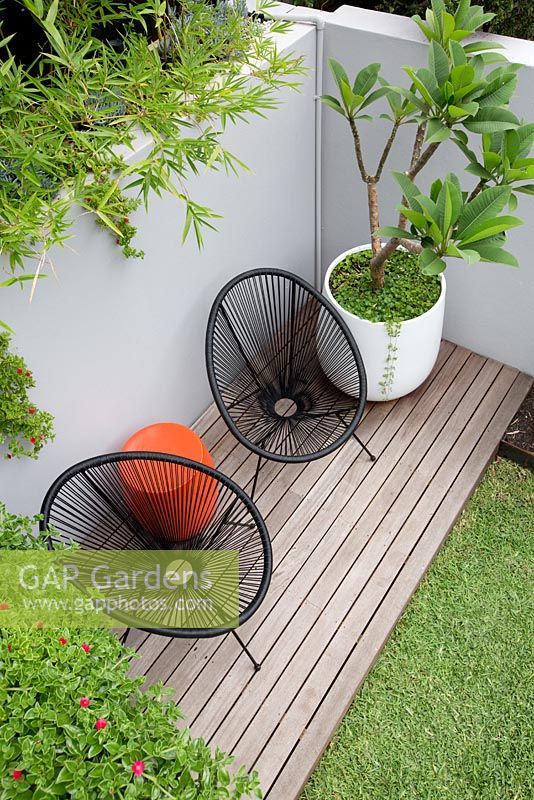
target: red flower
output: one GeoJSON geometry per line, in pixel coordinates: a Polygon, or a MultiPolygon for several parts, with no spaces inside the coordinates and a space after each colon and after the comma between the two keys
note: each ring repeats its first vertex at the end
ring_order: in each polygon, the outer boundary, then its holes
{"type": "Polygon", "coordinates": [[[10,606],[9,603],[5,602],[1,602],[3,603],[0,603],[0,610],[9,610],[10,606]]]}
{"type": "Polygon", "coordinates": [[[36,410],[34,407],[30,407],[28,410],[29,415],[30,414],[34,414],[36,410]]]}
{"type": "Polygon", "coordinates": [[[15,769],[12,773],[12,776],[14,780],[19,780],[23,778],[23,772],[20,770],[15,769]]]}
{"type": "Polygon", "coordinates": [[[90,698],[86,697],[82,697],[79,702],[80,706],[83,708],[88,708],[90,705],[90,698]]]}
{"type": "Polygon", "coordinates": [[[134,775],[138,776],[142,775],[145,770],[145,766],[144,762],[140,760],[136,760],[132,765],[131,768],[134,775]]]}
{"type": "Polygon", "coordinates": [[[8,642],[7,647],[8,652],[11,652],[12,651],[12,647],[10,643],[9,644],[8,642]]]}
{"type": "Polygon", "coordinates": [[[22,374],[23,372],[22,368],[18,368],[17,371],[18,374],[22,374]]]}
{"type": "Polygon", "coordinates": [[[64,637],[60,637],[58,640],[59,644],[64,645],[68,644],[67,643],[67,641],[64,637]]]}
{"type": "Polygon", "coordinates": [[[31,444],[35,445],[37,440],[36,439],[35,437],[30,437],[29,441],[30,441],[31,444]]]}
{"type": "Polygon", "coordinates": [[[95,726],[97,730],[102,730],[106,728],[108,723],[107,722],[104,718],[98,718],[95,723],[95,726]]]}
{"type": "Polygon", "coordinates": [[[91,650],[91,646],[86,643],[82,643],[81,648],[87,653],[89,653],[91,650]]]}
{"type": "Polygon", "coordinates": [[[125,216],[127,217],[124,217],[124,221],[125,223],[129,223],[129,217],[125,216]]]}
{"type": "Polygon", "coordinates": [[[31,377],[31,373],[30,371],[26,371],[25,376],[27,377],[31,377]]]}

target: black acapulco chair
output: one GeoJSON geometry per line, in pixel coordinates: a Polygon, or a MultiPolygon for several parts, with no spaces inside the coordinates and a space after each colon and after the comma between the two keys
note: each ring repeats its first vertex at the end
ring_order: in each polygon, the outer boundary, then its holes
{"type": "Polygon", "coordinates": [[[307,282],[292,273],[274,268],[263,268],[242,273],[226,284],[215,299],[209,318],[206,339],[206,365],[213,396],[223,418],[235,437],[258,457],[251,493],[254,498],[260,469],[267,459],[285,463],[307,462],[328,455],[354,436],[371,459],[375,458],[355,433],[362,416],[366,400],[366,373],[357,345],[343,320],[327,300],[307,282]]]}
{"type": "MultiPolygon", "coordinates": [[[[160,453],[122,452],[91,458],[68,468],[51,486],[43,502],[41,530],[48,532],[51,525],[54,532],[49,537],[49,546],[53,549],[54,541],[77,542],[83,550],[182,550],[209,551],[231,550],[239,552],[239,626],[249,619],[262,603],[270,583],[272,568],[272,549],[266,526],[254,503],[237,484],[216,470],[186,459],[160,453]]],[[[202,638],[232,633],[257,669],[261,667],[233,628],[221,628],[210,624],[210,613],[206,610],[200,628],[158,627],[158,612],[147,610],[141,619],[137,610],[135,627],[161,635],[176,638],[202,638]],[[141,624],[146,619],[147,628],[141,624]]],[[[224,607],[225,597],[231,593],[235,604],[235,582],[226,584],[219,576],[216,587],[219,609],[224,607]]],[[[119,614],[117,618],[129,627],[128,620],[119,614]]]]}

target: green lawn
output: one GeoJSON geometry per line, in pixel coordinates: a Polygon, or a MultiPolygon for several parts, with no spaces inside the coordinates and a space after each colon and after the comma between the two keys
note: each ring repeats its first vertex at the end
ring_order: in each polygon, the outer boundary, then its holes
{"type": "Polygon", "coordinates": [[[534,527],[533,522],[534,474],[502,459],[491,465],[484,479],[421,586],[306,787],[301,800],[532,800],[534,796],[534,527]]]}

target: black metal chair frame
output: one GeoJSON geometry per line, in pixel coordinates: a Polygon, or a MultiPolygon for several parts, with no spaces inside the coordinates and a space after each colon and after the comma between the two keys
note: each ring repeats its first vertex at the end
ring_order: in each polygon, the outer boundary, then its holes
{"type": "MultiPolygon", "coordinates": [[[[190,460],[163,453],[133,451],[106,454],[81,461],[64,471],[54,482],[49,489],[42,504],[40,530],[48,534],[50,525],[61,534],[56,538],[63,542],[77,541],[83,548],[84,538],[62,533],[58,523],[59,512],[54,510],[60,493],[73,484],[74,480],[83,473],[87,482],[87,472],[105,466],[129,461],[169,463],[195,471],[215,480],[235,497],[218,522],[218,530],[233,525],[231,517],[240,504],[246,509],[254,524],[261,547],[263,560],[263,571],[255,596],[239,616],[239,627],[254,614],[265,598],[272,576],[272,548],[265,522],[252,500],[235,482],[219,471],[190,460]]],[[[137,528],[130,538],[135,537],[144,544],[152,544],[156,547],[90,547],[84,549],[195,549],[202,549],[202,536],[195,535],[188,543],[193,547],[167,548],[140,527],[131,509],[126,514],[126,506],[120,508],[115,498],[107,497],[95,481],[89,478],[94,497],[98,496],[115,515],[121,518],[121,523],[110,534],[105,544],[110,544],[114,534],[126,524],[137,528]]],[[[261,667],[234,628],[152,628],[139,628],[150,633],[176,638],[205,638],[232,633],[257,670],[261,667]]],[[[127,626],[122,638],[125,642],[130,628],[128,616],[116,612],[112,615],[127,626]]],[[[68,508],[75,511],[77,490],[73,488],[68,508]]],[[[48,535],[48,547],[54,549],[54,535],[48,535]]],[[[240,523],[241,529],[247,525],[240,523]]]]}
{"type": "MultiPolygon", "coordinates": [[[[215,402],[227,426],[241,444],[258,456],[250,497],[254,498],[257,486],[259,473],[266,461],[272,460],[286,464],[307,462],[327,456],[346,443],[352,435],[372,461],[376,458],[356,434],[356,429],[362,417],[366,401],[367,387],[365,368],[355,341],[345,322],[334,307],[316,289],[303,279],[287,271],[274,268],[261,268],[247,271],[238,275],[229,281],[219,292],[212,306],[208,321],[205,345],[207,375],[215,402]],[[215,363],[215,339],[218,328],[224,326],[231,335],[236,343],[247,369],[254,371],[240,338],[234,329],[223,306],[229,294],[242,283],[271,276],[290,282],[294,291],[297,286],[299,292],[304,292],[333,320],[343,337],[352,355],[354,366],[358,373],[359,383],[359,396],[352,398],[354,412],[351,420],[347,423],[340,412],[333,409],[329,417],[336,416],[343,425],[343,429],[335,441],[306,454],[274,452],[261,445],[266,442],[255,442],[245,435],[230,413],[236,402],[229,404],[225,402],[215,363]]],[[[290,336],[292,328],[296,323],[296,336],[299,334],[298,324],[291,318],[288,324],[290,336]]],[[[243,400],[253,396],[255,390],[251,389],[249,395],[244,395],[243,400]]],[[[277,315],[269,308],[268,313],[271,318],[277,315]]],[[[272,304],[277,301],[269,297],[268,302],[272,304]]],[[[333,382],[324,375],[327,381],[334,387],[333,382]]],[[[287,364],[283,361],[282,370],[286,369],[287,364]]],[[[263,325],[268,328],[271,319],[263,325]]],[[[258,321],[251,319],[250,326],[258,321]]],[[[285,347],[290,351],[290,346],[286,343],[285,347]]],[[[261,335],[265,335],[265,331],[261,330],[261,335]]],[[[243,309],[245,317],[247,310],[243,309]]]]}

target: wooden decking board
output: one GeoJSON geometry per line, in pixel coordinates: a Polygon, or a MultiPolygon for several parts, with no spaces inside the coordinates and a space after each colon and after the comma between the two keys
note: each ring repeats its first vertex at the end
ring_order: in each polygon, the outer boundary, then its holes
{"type": "MultiPolygon", "coordinates": [[[[208,656],[221,646],[221,639],[200,640],[195,646],[186,665],[182,664],[181,649],[186,646],[184,642],[176,643],[172,652],[177,652],[175,676],[167,678],[168,685],[177,690],[180,702],[184,705],[184,698],[180,691],[181,687],[188,685],[193,699],[203,698],[204,703],[206,695],[198,690],[193,683],[198,672],[205,667],[208,656]]],[[[370,419],[364,418],[362,423],[360,436],[373,436],[374,428],[378,429],[389,414],[394,421],[383,437],[385,443],[389,444],[388,439],[401,423],[405,421],[415,404],[418,393],[414,393],[408,402],[404,402],[400,414],[394,403],[374,405],[370,419]],[[369,428],[370,422],[375,424],[373,428],[369,428]]],[[[293,498],[286,492],[281,501],[277,489],[268,499],[276,501],[275,512],[279,512],[283,509],[279,524],[269,510],[270,506],[264,499],[263,494],[267,495],[274,482],[266,489],[262,485],[267,479],[262,473],[259,496],[259,504],[267,522],[273,540],[284,522],[285,523],[293,510],[301,503],[302,498],[298,494],[293,498]],[[296,500],[288,509],[288,501],[296,500]]],[[[308,465],[287,465],[281,474],[282,481],[292,474],[294,478],[299,477],[299,484],[304,486],[303,492],[313,488],[324,469],[325,462],[331,463],[337,454],[308,465]]],[[[449,381],[455,373],[455,363],[463,363],[469,354],[460,348],[455,349],[449,343],[445,343],[434,371],[434,377],[447,362],[454,350],[454,357],[444,373],[444,381],[449,381]]],[[[137,674],[151,670],[150,661],[142,657],[134,668],[137,674]]],[[[160,637],[155,637],[151,650],[154,655],[158,648],[163,649],[167,641],[160,637]]],[[[302,532],[303,524],[300,519],[292,526],[295,531],[302,532]]],[[[257,622],[253,619],[242,632],[246,635],[257,622]]],[[[430,380],[427,388],[418,390],[422,394],[428,392],[434,381],[430,380]]],[[[188,709],[190,719],[195,716],[196,707],[188,709]]],[[[363,463],[366,469],[370,469],[372,465],[365,457],[363,463]]],[[[207,445],[211,447],[210,430],[205,437],[207,445]]],[[[358,444],[354,442],[349,445],[360,453],[358,444]]],[[[284,540],[286,547],[291,540],[287,535],[284,540]]],[[[227,646],[236,647],[232,639],[227,646]]],[[[236,657],[242,654],[238,648],[235,652],[236,657]]],[[[246,456],[247,451],[237,445],[246,456]]],[[[232,662],[225,662],[227,670],[232,662]]],[[[252,463],[250,478],[255,467],[252,463]]],[[[224,675],[224,671],[214,674],[224,675]]],[[[211,685],[213,678],[208,678],[211,685]]],[[[272,587],[268,600],[272,595],[272,587]]],[[[380,447],[380,441],[375,443],[380,447]]]]}
{"type": "MultiPolygon", "coordinates": [[[[321,687],[331,685],[364,630],[368,620],[372,618],[420,535],[421,527],[432,518],[435,508],[436,497],[432,492],[424,491],[424,478],[420,480],[420,486],[416,488],[408,485],[420,475],[415,472],[403,493],[405,499],[411,495],[420,497],[418,503],[411,509],[404,507],[399,520],[389,522],[387,514],[376,529],[363,554],[348,577],[356,599],[332,640],[335,649],[328,654],[328,658],[320,657],[302,685],[309,694],[311,690],[317,694],[321,687]],[[411,518],[417,522],[413,525],[406,525],[411,518]]],[[[297,691],[291,701],[291,710],[287,713],[275,734],[271,736],[266,747],[270,761],[283,759],[284,752],[295,740],[293,736],[295,730],[303,730],[310,717],[310,710],[306,694],[300,697],[297,691]]],[[[478,419],[474,416],[467,427],[463,429],[457,441],[463,437],[462,445],[468,448],[476,441],[478,419]]],[[[242,750],[243,744],[241,740],[239,746],[241,755],[250,763],[255,763],[250,751],[242,750]]],[[[454,443],[439,470],[447,466],[447,461],[456,455],[454,443]]],[[[502,380],[499,388],[506,390],[510,384],[510,376],[506,375],[502,380]]],[[[426,454],[440,463],[442,456],[432,449],[426,454]]],[[[264,753],[257,766],[265,771],[267,758],[264,753]]],[[[447,473],[452,480],[455,472],[446,468],[447,473]]],[[[479,392],[485,390],[480,381],[477,385],[479,392]]],[[[269,715],[269,710],[263,706],[260,712],[269,715]]],[[[453,414],[449,422],[457,424],[453,414]]],[[[496,394],[492,394],[497,406],[496,394]]],[[[473,394],[472,401],[478,398],[473,394]]]]}
{"type": "MultiPolygon", "coordinates": [[[[354,695],[374,663],[379,653],[458,516],[495,451],[495,443],[528,390],[532,379],[520,374],[515,381],[458,474],[452,486],[439,505],[438,509],[426,527],[375,614],[370,621],[356,647],[324,697],[308,726],[296,740],[290,757],[284,762],[277,763],[279,773],[267,796],[271,800],[284,800],[298,796],[308,777],[352,701],[354,695]]],[[[412,523],[417,527],[417,519],[412,523]]]]}
{"type": "MultiPolygon", "coordinates": [[[[268,692],[268,681],[250,683],[239,700],[250,709],[262,706],[257,713],[249,718],[249,727],[234,741],[237,718],[242,726],[247,717],[245,711],[238,708],[235,716],[227,717],[223,725],[216,733],[216,741],[228,749],[236,749],[247,763],[254,763],[257,754],[258,739],[255,733],[256,727],[268,734],[273,732],[279,719],[291,709],[295,710],[300,692],[307,683],[303,677],[311,673],[317,664],[323,665],[322,656],[333,643],[335,654],[326,662],[329,671],[346,658],[346,649],[353,646],[355,633],[352,620],[368,619],[373,603],[380,599],[388,584],[389,571],[384,578],[380,573],[380,566],[407,514],[413,506],[413,497],[420,497],[427,484],[426,472],[414,471],[386,515],[380,509],[377,520],[382,515],[382,521],[361,526],[364,530],[374,531],[360,555],[348,571],[345,559],[335,558],[329,565],[320,582],[315,584],[308,598],[315,610],[315,618],[309,628],[301,622],[299,608],[277,643],[277,649],[286,637],[293,647],[290,663],[283,652],[279,659],[283,665],[278,677],[269,669],[272,685],[268,692]],[[300,635],[305,632],[301,645],[295,648],[296,631],[300,635]],[[374,572],[378,572],[378,579],[369,581],[374,572]],[[224,736],[231,726],[234,719],[232,734],[224,736]],[[252,694],[255,702],[251,702],[247,694],[252,694]]],[[[427,449],[439,432],[427,430],[428,440],[421,440],[419,453],[413,460],[429,454],[439,464],[444,456],[438,447],[427,449]]],[[[490,372],[485,382],[479,381],[469,387],[473,404],[482,400],[494,377],[490,372]]],[[[445,427],[456,424],[454,413],[448,420],[445,427]]],[[[439,437],[444,444],[441,450],[446,452],[449,446],[444,437],[439,437]]],[[[325,679],[324,669],[320,669],[319,687],[325,679]]],[[[380,505],[373,503],[368,509],[373,511],[380,505]]],[[[274,661],[274,653],[270,652],[269,659],[274,661]]],[[[358,532],[359,523],[352,533],[358,532]]],[[[413,446],[406,452],[413,453],[413,446]]]]}
{"type": "MultiPolygon", "coordinates": [[[[132,674],[146,673],[149,683],[160,679],[177,690],[177,697],[195,734],[234,752],[238,761],[257,768],[268,800],[295,800],[315,764],[435,554],[496,449],[500,436],[528,390],[531,378],[444,341],[434,372],[424,386],[402,400],[370,405],[357,433],[380,458],[371,463],[354,440],[327,458],[307,464],[283,466],[270,461],[260,472],[257,502],[272,537],[275,568],[269,594],[258,612],[239,632],[259,658],[265,658],[262,671],[256,675],[233,637],[197,640],[170,640],[133,630],[127,644],[138,647],[141,658],[132,664],[132,674]]],[[[194,427],[210,449],[217,466],[249,490],[257,460],[230,435],[214,406],[209,407],[194,427]]]]}
{"type": "MultiPolygon", "coordinates": [[[[285,595],[283,605],[261,626],[258,650],[261,657],[273,646],[280,647],[283,640],[287,640],[292,651],[297,650],[297,644],[311,627],[301,619],[301,604],[309,592],[313,592],[310,601],[316,610],[310,619],[311,625],[315,620],[323,603],[322,594],[330,598],[351,561],[347,558],[342,537],[327,535],[333,516],[335,519],[336,503],[339,497],[338,492],[320,511],[307,532],[302,546],[295,551],[283,578],[283,591],[289,586],[297,590],[285,595]],[[280,638],[279,627],[284,631],[280,638]],[[304,562],[304,566],[299,565],[300,560],[304,562]],[[307,552],[310,545],[313,549],[307,552]]],[[[216,698],[216,702],[207,704],[207,710],[224,717],[229,700],[236,700],[233,695],[239,687],[239,679],[233,675],[233,692],[228,697],[228,680],[222,685],[220,698],[216,698]]],[[[274,653],[269,653],[269,680],[276,680],[274,653]]],[[[213,718],[194,723],[194,729],[200,730],[205,726],[211,729],[213,718]]],[[[284,651],[277,657],[283,671],[288,661],[284,651]]],[[[248,705],[247,693],[250,685],[238,701],[248,705]]],[[[371,494],[376,490],[368,480],[367,485],[371,494]]],[[[262,681],[260,688],[264,689],[269,681],[262,681]]],[[[385,467],[389,462],[382,458],[381,465],[385,467]]],[[[256,708],[258,702],[252,702],[249,707],[256,708]]],[[[358,541],[354,539],[347,544],[354,545],[358,541]]],[[[231,719],[242,719],[241,713],[231,719]]],[[[222,736],[221,731],[217,731],[217,740],[222,736]]],[[[246,669],[246,665],[241,665],[241,670],[246,669]]],[[[261,684],[253,684],[256,689],[261,684]]],[[[372,478],[372,472],[366,479],[372,478]]],[[[281,567],[286,566],[283,560],[281,567]]],[[[280,576],[276,573],[275,580],[280,576]]]]}
{"type": "MultiPolygon", "coordinates": [[[[274,541],[276,568],[270,592],[258,615],[244,627],[242,633],[248,641],[254,643],[253,637],[260,622],[261,656],[272,645],[285,625],[290,623],[294,611],[304,599],[321,569],[335,553],[323,552],[325,543],[330,545],[335,537],[325,537],[330,522],[339,512],[342,502],[338,484],[338,491],[319,510],[312,520],[313,528],[304,529],[304,520],[301,516],[285,533],[282,542],[274,541]],[[280,599],[287,586],[296,587],[298,595],[285,603],[281,613],[277,613],[273,625],[266,625],[264,617],[280,599]],[[311,551],[314,557],[315,571],[309,580],[299,571],[309,556],[311,551]],[[302,545],[295,551],[295,538],[298,532],[302,545]],[[289,552],[294,556],[287,567],[285,556],[289,552]],[[322,548],[316,547],[322,543],[322,548]]],[[[182,705],[186,708],[189,720],[193,722],[196,730],[212,729],[215,721],[213,715],[224,716],[229,704],[236,700],[250,674],[246,664],[242,662],[238,672],[234,671],[230,679],[221,686],[220,697],[215,696],[210,702],[209,685],[204,686],[202,691],[198,691],[195,683],[192,688],[193,701],[191,706],[185,697],[182,705]],[[206,707],[205,718],[195,722],[195,706],[202,697],[206,707]]],[[[394,459],[381,458],[374,466],[364,456],[362,461],[356,461],[364,471],[369,500],[375,490],[373,473],[387,472],[395,463],[394,459]]],[[[345,484],[349,493],[354,495],[350,502],[354,503],[355,489],[362,489],[361,483],[353,480],[345,484]]],[[[427,389],[427,414],[435,407],[436,397],[427,389]]],[[[388,440],[389,430],[384,438],[386,448],[394,448],[395,438],[388,440]]],[[[410,425],[411,437],[416,435],[419,426],[410,425]]],[[[468,353],[458,353],[458,359],[466,360],[468,353]]],[[[361,505],[360,501],[355,506],[355,510],[361,505]]],[[[406,413],[402,423],[406,425],[406,413]]],[[[217,672],[216,664],[212,672],[217,672]]],[[[336,541],[336,548],[341,543],[336,541]]]]}
{"type": "MultiPolygon", "coordinates": [[[[202,703],[206,704],[206,697],[209,697],[208,690],[213,691],[213,677],[212,672],[216,674],[224,675],[224,666],[229,667],[229,653],[223,652],[221,659],[221,670],[217,673],[217,666],[213,663],[213,671],[211,663],[209,673],[206,677],[206,686],[199,685],[195,682],[188,690],[191,699],[182,698],[182,705],[188,709],[188,717],[191,721],[195,715],[195,707],[202,698],[202,703]]],[[[258,620],[262,619],[273,597],[274,581],[267,600],[262,607],[261,614],[256,616],[241,632],[249,638],[256,629],[258,620]]],[[[291,526],[291,530],[287,532],[289,535],[284,536],[281,546],[285,548],[283,552],[287,552],[288,548],[295,546],[295,542],[291,535],[298,532],[301,537],[304,529],[304,523],[301,518],[297,523],[291,526]]],[[[382,404],[375,409],[380,412],[377,416],[381,425],[386,415],[394,407],[391,403],[387,409],[382,404]]],[[[265,516],[274,541],[275,552],[277,547],[276,529],[272,525],[272,520],[270,516],[265,516]]],[[[242,682],[250,679],[250,670],[244,666],[244,677],[238,677],[238,692],[242,687],[242,682]]],[[[240,649],[235,647],[235,643],[229,640],[224,646],[232,651],[236,657],[241,655],[240,649]]],[[[316,475],[319,474],[321,461],[309,466],[310,471],[316,471],[316,475]]],[[[360,455],[367,471],[372,465],[365,455],[360,455]]],[[[283,566],[279,561],[275,574],[275,580],[280,577],[280,571],[283,566]]],[[[226,683],[222,690],[226,701],[229,695],[229,688],[226,683]]],[[[318,509],[302,509],[307,515],[316,513],[318,509]]],[[[286,520],[289,515],[287,507],[282,519],[286,520]]],[[[347,446],[353,446],[356,451],[360,453],[359,445],[355,444],[347,446]]],[[[346,489],[349,494],[353,492],[355,487],[351,486],[346,489]]],[[[340,499],[339,490],[336,494],[337,503],[340,499]]],[[[316,508],[321,508],[321,496],[316,508]]],[[[261,501],[260,508],[265,512],[261,501]]],[[[349,461],[353,461],[353,455],[349,461]]],[[[315,475],[314,481],[318,480],[315,475]]],[[[208,703],[211,707],[215,706],[208,703]]]]}
{"type": "MultiPolygon", "coordinates": [[[[221,640],[201,640],[192,653],[186,664],[181,666],[167,682],[170,687],[177,688],[184,685],[189,685],[199,671],[205,667],[207,655],[216,651],[221,645],[221,640]],[[185,677],[183,670],[186,670],[185,677]]],[[[322,459],[321,462],[315,462],[305,465],[304,469],[311,472],[315,479],[310,483],[314,489],[318,486],[318,480],[321,476],[321,464],[328,459],[322,459]]],[[[272,538],[276,536],[276,528],[273,524],[273,520],[260,492],[258,503],[266,519],[272,538]]],[[[384,412],[377,407],[376,412],[371,415],[372,419],[370,424],[367,416],[361,426],[367,430],[371,424],[381,424],[383,420],[384,412]]],[[[292,498],[286,493],[281,502],[277,494],[272,498],[276,503],[276,507],[278,511],[282,501],[286,506],[283,518],[284,522],[290,514],[287,508],[287,500],[292,498]]],[[[355,442],[345,446],[354,448],[360,454],[360,446],[355,442]]],[[[328,457],[330,464],[336,457],[340,458],[340,451],[332,456],[328,457]]],[[[301,505],[302,497],[295,495],[296,502],[301,505]]],[[[193,696],[203,697],[195,688],[193,696]]],[[[235,654],[239,656],[242,652],[238,647],[235,654]]],[[[287,469],[286,476],[291,469],[291,464],[287,469]]],[[[338,469],[343,469],[343,460],[338,469]]],[[[328,487],[322,486],[325,494],[328,487]]],[[[353,456],[348,459],[349,464],[353,456]]],[[[183,702],[182,696],[179,702],[183,702]]],[[[302,475],[302,471],[297,474],[302,475]]],[[[301,465],[292,465],[294,467],[301,465]]]]}

